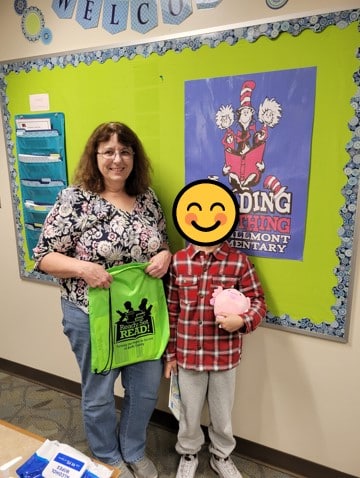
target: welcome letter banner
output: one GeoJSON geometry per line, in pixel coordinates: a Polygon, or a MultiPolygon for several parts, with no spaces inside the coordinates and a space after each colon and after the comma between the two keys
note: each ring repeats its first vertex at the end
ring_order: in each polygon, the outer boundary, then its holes
{"type": "Polygon", "coordinates": [[[235,194],[239,203],[239,224],[229,241],[234,246],[251,256],[302,260],[304,246],[310,165],[316,77],[316,67],[197,80],[185,82],[185,167],[187,183],[198,179],[211,178],[228,186],[235,194]]]}

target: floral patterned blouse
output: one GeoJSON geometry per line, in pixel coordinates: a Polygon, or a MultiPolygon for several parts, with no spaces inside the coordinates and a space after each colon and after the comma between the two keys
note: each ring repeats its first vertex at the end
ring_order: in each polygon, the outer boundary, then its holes
{"type": "MultiPolygon", "coordinates": [[[[132,262],[146,262],[156,254],[162,244],[168,241],[165,218],[159,202],[153,190],[149,189],[143,194],[137,196],[132,212],[127,212],[119,209],[95,193],[89,192],[77,187],[68,187],[61,191],[52,209],[46,219],[37,245],[33,250],[36,269],[39,269],[39,263],[44,256],[51,252],[58,252],[81,260],[94,262],[103,265],[106,269],[116,265],[132,262]]],[[[59,279],[61,296],[77,305],[86,312],[88,307],[88,287],[85,281],[80,278],[59,279]]]]}

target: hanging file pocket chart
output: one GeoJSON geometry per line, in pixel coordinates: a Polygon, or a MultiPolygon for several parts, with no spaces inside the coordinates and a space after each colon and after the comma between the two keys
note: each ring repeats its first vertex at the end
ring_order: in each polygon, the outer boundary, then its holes
{"type": "Polygon", "coordinates": [[[67,184],[67,176],[65,142],[64,113],[47,113],[49,114],[15,115],[16,131],[16,145],[21,198],[26,241],[29,257],[32,258],[32,250],[36,246],[44,221],[58,194],[67,184]]]}

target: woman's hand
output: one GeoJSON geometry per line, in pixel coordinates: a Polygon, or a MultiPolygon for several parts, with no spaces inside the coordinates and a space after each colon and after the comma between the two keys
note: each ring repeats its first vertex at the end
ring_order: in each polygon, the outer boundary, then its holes
{"type": "Polygon", "coordinates": [[[103,266],[91,262],[81,261],[82,263],[80,267],[80,274],[81,278],[85,280],[88,286],[95,288],[95,287],[104,288],[109,288],[113,279],[113,277],[105,270],[103,266]]]}
{"type": "Polygon", "coordinates": [[[151,276],[156,278],[160,278],[164,276],[168,270],[170,263],[172,255],[169,250],[162,250],[150,259],[150,263],[144,271],[151,276]]]}
{"type": "Polygon", "coordinates": [[[111,275],[106,271],[104,267],[96,263],[80,260],[76,258],[69,257],[61,253],[55,252],[51,252],[43,257],[39,265],[39,269],[55,277],[67,279],[68,278],[82,278],[91,287],[109,288],[113,279],[111,275]]]}

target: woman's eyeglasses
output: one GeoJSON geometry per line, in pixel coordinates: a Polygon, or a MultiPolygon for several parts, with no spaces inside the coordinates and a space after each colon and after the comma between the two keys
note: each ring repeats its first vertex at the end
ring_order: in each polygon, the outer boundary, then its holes
{"type": "Polygon", "coordinates": [[[120,158],[124,160],[127,160],[133,157],[134,153],[132,149],[125,149],[127,148],[120,150],[114,150],[110,149],[103,152],[98,151],[97,154],[101,155],[104,159],[109,160],[114,160],[117,154],[120,158]]]}

